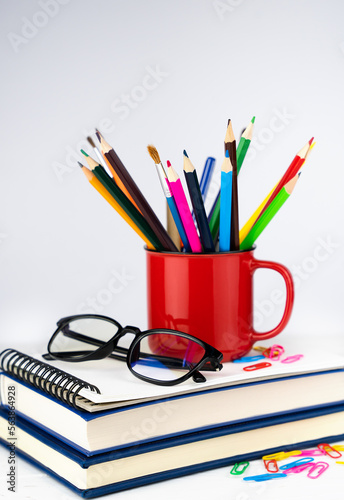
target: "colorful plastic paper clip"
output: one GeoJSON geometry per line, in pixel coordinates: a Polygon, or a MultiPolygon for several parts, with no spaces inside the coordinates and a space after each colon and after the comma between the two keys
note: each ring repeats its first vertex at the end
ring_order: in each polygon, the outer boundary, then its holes
{"type": "Polygon", "coordinates": [[[283,451],[268,455],[263,456],[262,459],[265,460],[270,460],[275,459],[276,461],[283,460],[291,456],[296,456],[301,454],[301,451],[297,450],[292,450],[294,451],[286,452],[283,451]]]}
{"type": "Polygon", "coordinates": [[[266,362],[262,362],[253,365],[249,365],[249,366],[243,368],[243,370],[248,371],[252,371],[268,367],[272,366],[271,363],[266,362]]]}
{"type": "Polygon", "coordinates": [[[326,453],[324,450],[320,449],[316,449],[312,450],[304,450],[300,453],[300,457],[307,456],[322,456],[326,454],[326,453]]]}
{"type": "Polygon", "coordinates": [[[249,466],[249,462],[247,461],[243,461],[245,462],[240,462],[235,464],[232,469],[231,468],[230,474],[235,475],[239,475],[243,474],[248,467],[249,466]]]}
{"type": "Polygon", "coordinates": [[[269,348],[264,350],[263,353],[264,356],[268,358],[273,360],[278,361],[284,352],[284,350],[283,346],[275,344],[269,348]]]}
{"type": "Polygon", "coordinates": [[[333,448],[333,447],[326,443],[320,443],[319,445],[318,443],[318,448],[325,451],[326,454],[332,458],[340,458],[342,455],[339,451],[333,448]]]}
{"type": "Polygon", "coordinates": [[[304,357],[304,355],[302,354],[295,354],[297,355],[289,356],[287,357],[282,360],[281,359],[281,363],[292,363],[297,361],[304,357]]]}
{"type": "Polygon", "coordinates": [[[325,462],[318,462],[314,464],[314,465],[307,475],[307,477],[311,478],[312,479],[317,479],[329,466],[329,464],[325,462]],[[318,472],[314,472],[317,471],[318,469],[318,472]]]}
{"type": "Polygon", "coordinates": [[[344,451],[344,445],[334,445],[333,448],[334,449],[338,451],[344,451]]]}
{"type": "Polygon", "coordinates": [[[275,479],[283,477],[287,477],[287,474],[283,473],[279,473],[275,474],[265,474],[253,476],[244,477],[243,480],[248,481],[263,481],[275,479]]]}
{"type": "Polygon", "coordinates": [[[264,464],[267,471],[271,473],[277,473],[279,470],[277,462],[275,459],[271,459],[273,460],[264,460],[264,464]]]}
{"type": "Polygon", "coordinates": [[[233,360],[234,363],[242,363],[253,362],[257,361],[261,359],[264,359],[264,356],[262,355],[259,355],[255,356],[244,357],[237,359],[233,360]]]}
{"type": "Polygon", "coordinates": [[[305,457],[300,459],[289,463],[282,466],[280,466],[280,470],[284,470],[287,471],[295,467],[299,467],[300,466],[314,461],[314,458],[310,457],[305,457]]]}

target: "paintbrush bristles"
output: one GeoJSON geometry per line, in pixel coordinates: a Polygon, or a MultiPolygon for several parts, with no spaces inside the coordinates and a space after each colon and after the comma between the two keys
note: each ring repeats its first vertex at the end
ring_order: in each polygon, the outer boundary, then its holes
{"type": "Polygon", "coordinates": [[[149,154],[153,160],[155,164],[160,164],[161,162],[159,154],[156,148],[152,145],[148,145],[147,148],[149,154]]]}
{"type": "Polygon", "coordinates": [[[95,144],[93,140],[89,135],[87,138],[87,139],[90,144],[92,147],[93,148],[97,147],[95,145],[95,144]]]}

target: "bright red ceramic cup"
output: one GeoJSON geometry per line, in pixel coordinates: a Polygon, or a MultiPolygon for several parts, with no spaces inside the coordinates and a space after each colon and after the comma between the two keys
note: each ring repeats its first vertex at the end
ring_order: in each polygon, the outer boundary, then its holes
{"type": "Polygon", "coordinates": [[[291,315],[294,297],[294,288],[291,274],[285,266],[274,262],[258,260],[254,258],[254,248],[250,250],[226,253],[206,254],[194,254],[159,252],[146,250],[147,264],[147,279],[148,327],[174,329],[188,333],[208,343],[222,352],[226,361],[234,360],[246,354],[255,342],[272,338],[279,334],[285,327],[291,315]],[[255,332],[253,325],[253,274],[259,268],[272,269],[281,274],[286,284],[286,304],[282,319],[276,327],[265,333],[255,332]]]}

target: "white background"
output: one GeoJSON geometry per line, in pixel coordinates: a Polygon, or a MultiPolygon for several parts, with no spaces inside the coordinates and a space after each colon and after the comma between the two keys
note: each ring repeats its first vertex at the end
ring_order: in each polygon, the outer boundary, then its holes
{"type": "MultiPolygon", "coordinates": [[[[145,260],[142,241],[90,186],[76,164],[80,143],[99,126],[163,222],[165,218],[165,204],[153,163],[145,148],[150,142],[156,146],[164,162],[169,159],[182,177],[182,152],[185,147],[200,176],[207,155],[217,157],[217,171],[207,204],[208,208],[216,193],[227,119],[231,117],[236,137],[255,115],[254,140],[239,177],[240,219],[243,224],[283,173],[299,149],[314,135],[316,143],[292,196],[259,239],[255,256],[283,263],[295,273],[296,295],[293,316],[283,336],[307,335],[311,343],[314,334],[323,336],[323,344],[343,346],[343,194],[344,178],[342,136],[344,57],[343,3],[339,0],[256,0],[143,0],[69,0],[51,1],[49,14],[42,14],[45,1],[2,0],[0,10],[2,78],[1,83],[1,162],[2,166],[0,236],[1,281],[0,348],[15,347],[25,350],[29,343],[44,346],[60,316],[87,311],[109,315],[123,323],[146,327],[145,260]],[[160,77],[146,79],[154,70],[160,77]],[[129,96],[132,108],[122,102],[129,96]],[[149,80],[149,91],[141,86],[149,80]]],[[[268,271],[257,272],[256,309],[257,329],[266,330],[278,321],[284,307],[272,302],[273,289],[283,290],[283,282],[268,271]]],[[[231,495],[221,482],[222,499],[231,495]]],[[[192,488],[192,478],[179,483],[192,488]]]]}

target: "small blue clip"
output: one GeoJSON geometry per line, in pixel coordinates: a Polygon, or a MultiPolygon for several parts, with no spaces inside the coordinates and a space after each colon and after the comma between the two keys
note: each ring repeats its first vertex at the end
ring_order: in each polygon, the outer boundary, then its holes
{"type": "Polygon", "coordinates": [[[287,474],[283,473],[276,473],[274,474],[264,474],[253,476],[244,477],[243,479],[246,481],[252,480],[257,482],[275,479],[278,478],[287,477],[287,474]]]}
{"type": "Polygon", "coordinates": [[[257,361],[257,360],[264,359],[264,356],[262,355],[256,355],[258,356],[242,357],[232,361],[235,363],[247,363],[257,361]]]}
{"type": "Polygon", "coordinates": [[[280,470],[287,470],[291,468],[299,466],[310,462],[314,461],[314,458],[310,457],[306,457],[289,463],[279,467],[280,470]]]}

